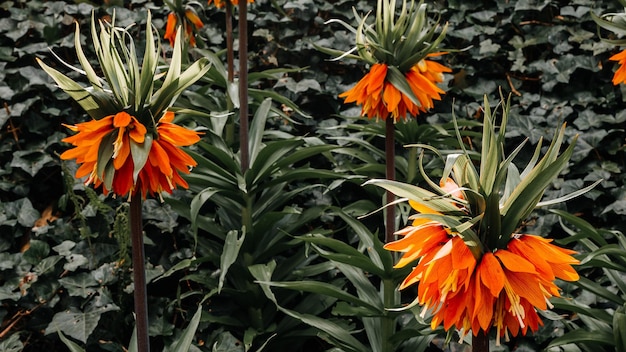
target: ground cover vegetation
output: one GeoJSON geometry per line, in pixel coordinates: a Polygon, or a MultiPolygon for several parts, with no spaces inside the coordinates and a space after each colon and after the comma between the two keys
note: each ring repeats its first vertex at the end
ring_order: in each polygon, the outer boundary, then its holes
{"type": "MultiPolygon", "coordinates": [[[[361,117],[361,106],[345,103],[339,95],[351,89],[369,71],[369,66],[348,56],[337,60],[321,47],[347,52],[355,45],[355,35],[336,19],[356,27],[359,17],[376,10],[376,1],[254,0],[247,13],[250,121],[249,167],[242,173],[237,86],[227,67],[227,13],[222,1],[14,1],[0,1],[0,214],[0,351],[130,351],[133,326],[133,289],[127,197],[107,196],[74,178],[78,165],[60,157],[70,146],[62,140],[72,134],[65,126],[88,121],[86,110],[58,87],[38,63],[37,59],[87,86],[87,79],[61,62],[77,67],[75,23],[80,26],[79,43],[98,74],[102,74],[91,39],[91,19],[114,19],[117,26],[125,27],[143,54],[148,16],[161,41],[159,66],[166,67],[176,34],[167,23],[185,23],[178,38],[185,40],[183,67],[201,58],[211,64],[207,72],[175,100],[176,124],[201,132],[201,141],[185,149],[198,164],[184,178],[188,186],[143,201],[143,226],[147,264],[149,331],[153,351],[433,351],[466,349],[472,334],[431,323],[432,315],[422,313],[420,306],[396,310],[418,298],[417,284],[396,290],[416,264],[393,269],[399,257],[385,246],[384,183],[366,181],[385,178],[385,140],[390,138],[384,122],[361,117]]],[[[520,233],[549,237],[577,260],[578,281],[556,281],[560,293],[550,299],[553,309],[537,311],[542,324],[532,327],[533,332],[503,338],[494,330],[488,337],[493,351],[626,351],[626,263],[624,159],[625,86],[612,83],[618,64],[607,59],[620,51],[620,33],[598,28],[591,14],[624,13],[620,1],[497,0],[493,1],[428,1],[428,17],[448,26],[439,48],[448,52],[431,59],[451,69],[438,86],[445,92],[431,110],[394,125],[396,180],[429,189],[446,173],[446,164],[430,147],[445,153],[466,149],[469,160],[480,156],[488,105],[497,123],[507,114],[506,139],[497,139],[519,169],[531,162],[537,149],[543,156],[555,142],[569,158],[542,196],[543,201],[558,199],[599,181],[593,189],[573,199],[534,210],[521,224],[520,233]],[[528,137],[525,147],[516,149],[528,137]]],[[[401,229],[415,221],[410,204],[397,203],[395,228],[401,229]]],[[[453,196],[459,203],[467,199],[467,194],[453,196]]]]}

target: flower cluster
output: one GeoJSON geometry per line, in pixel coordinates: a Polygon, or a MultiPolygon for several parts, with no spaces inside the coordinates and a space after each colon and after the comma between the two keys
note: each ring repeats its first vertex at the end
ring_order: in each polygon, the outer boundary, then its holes
{"type": "MultiPolygon", "coordinates": [[[[411,91],[417,99],[417,105],[408,95],[403,93],[386,78],[390,66],[383,63],[377,63],[372,65],[369,72],[351,89],[339,95],[340,98],[344,98],[346,103],[355,103],[362,106],[361,115],[376,119],[386,119],[391,115],[395,122],[410,115],[415,116],[434,107],[433,100],[441,100],[441,95],[446,93],[436,85],[444,80],[443,73],[452,70],[432,60],[423,59],[403,75],[411,91]]],[[[428,56],[437,56],[442,53],[433,53],[428,56]]]]}
{"type": "Polygon", "coordinates": [[[164,191],[170,193],[177,186],[188,187],[186,182],[179,173],[189,173],[191,167],[196,166],[196,162],[179,147],[195,144],[200,138],[198,133],[172,123],[174,113],[167,111],[156,124],[156,130],[150,134],[145,126],[134,117],[123,111],[113,115],[107,116],[99,120],[93,120],[66,127],[78,133],[62,140],[75,146],[61,154],[61,159],[68,160],[75,159],[80,166],[75,174],[77,178],[87,177],[86,185],[92,184],[96,187],[103,186],[104,195],[110,192],[119,195],[128,195],[139,189],[145,198],[146,194],[156,195],[164,191]],[[135,157],[139,158],[138,151],[144,148],[148,150],[146,162],[137,175],[134,174],[136,160],[131,154],[135,151],[135,157]],[[99,170],[108,169],[101,163],[111,163],[113,174],[109,184],[103,184],[104,176],[99,170]],[[109,160],[104,159],[102,154],[108,153],[109,160]]]}
{"type": "Polygon", "coordinates": [[[355,103],[362,106],[361,115],[373,119],[385,119],[392,118],[396,121],[425,112],[433,107],[433,100],[441,100],[441,95],[446,93],[436,85],[444,81],[443,73],[452,71],[447,67],[428,58],[445,54],[437,50],[437,46],[445,37],[445,26],[437,36],[435,35],[438,25],[430,26],[426,13],[426,5],[422,1],[417,5],[412,2],[408,6],[405,0],[398,15],[394,0],[378,0],[375,24],[367,24],[367,15],[362,18],[355,14],[359,23],[356,29],[341,21],[335,20],[356,33],[356,46],[350,52],[342,53],[338,51],[322,48],[318,48],[328,53],[361,60],[370,65],[369,72],[351,89],[339,95],[347,103],[355,103]],[[356,51],[357,55],[351,54],[356,51]]]}
{"type": "MultiPolygon", "coordinates": [[[[238,0],[208,0],[208,4],[214,3],[217,8],[224,8],[229,1],[232,5],[238,6],[239,2],[238,0]]],[[[254,3],[254,0],[247,0],[249,4],[250,3],[254,3]]]]}
{"type": "Polygon", "coordinates": [[[549,298],[561,295],[554,280],[576,281],[579,276],[572,266],[580,262],[572,256],[574,251],[558,247],[549,239],[521,232],[520,225],[536,207],[562,202],[582,194],[594,187],[596,183],[560,198],[540,203],[544,190],[566,165],[573,152],[575,139],[563,153],[559,154],[564,135],[564,127],[555,135],[544,156],[540,158],[541,142],[537,147],[530,163],[520,172],[512,162],[520,147],[508,158],[503,156],[505,128],[508,112],[508,102],[502,102],[502,123],[499,132],[495,127],[491,110],[485,98],[483,137],[480,154],[480,169],[476,169],[468,151],[464,149],[446,155],[443,175],[439,183],[435,183],[422,171],[423,177],[436,192],[415,186],[387,180],[372,180],[368,182],[382,187],[409,201],[411,206],[418,213],[411,217],[412,224],[396,232],[400,238],[385,245],[386,250],[404,252],[396,267],[403,267],[417,263],[401,284],[400,290],[419,283],[417,296],[414,303],[423,305],[422,315],[432,315],[431,328],[441,325],[447,330],[454,327],[460,331],[461,338],[471,331],[474,335],[495,328],[498,338],[526,334],[528,330],[536,331],[542,323],[537,311],[550,308],[549,298]]]}
{"type": "Polygon", "coordinates": [[[195,33],[205,25],[203,23],[193,8],[187,8],[185,9],[181,9],[177,11],[173,11],[168,14],[164,39],[168,40],[171,46],[174,46],[178,26],[181,24],[186,38],[188,40],[191,47],[195,47],[196,45],[195,33]]]}

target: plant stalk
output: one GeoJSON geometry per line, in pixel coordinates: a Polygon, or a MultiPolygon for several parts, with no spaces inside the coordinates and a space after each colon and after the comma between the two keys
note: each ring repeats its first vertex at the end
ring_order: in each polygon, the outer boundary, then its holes
{"type": "Polygon", "coordinates": [[[132,259],[134,286],[134,307],[136,319],[136,326],[137,348],[138,352],[150,352],[148,330],[148,312],[145,267],[145,259],[142,224],[142,203],[141,192],[137,191],[132,197],[130,203],[130,225],[132,249],[132,259]]]}
{"type": "Polygon", "coordinates": [[[239,85],[240,107],[240,142],[241,164],[242,174],[245,174],[249,167],[249,148],[248,125],[248,72],[247,60],[248,52],[247,48],[248,44],[247,31],[247,0],[239,1],[239,34],[239,85]]]}
{"type": "Polygon", "coordinates": [[[225,17],[226,29],[226,36],[227,58],[227,77],[228,83],[232,83],[234,80],[234,60],[233,37],[233,27],[232,20],[233,6],[230,1],[226,1],[225,7],[226,11],[225,17]]]}
{"type": "MultiPolygon", "coordinates": [[[[393,118],[386,118],[385,135],[386,170],[386,180],[395,180],[395,127],[393,118]]],[[[385,242],[387,243],[395,240],[395,206],[386,206],[385,211],[386,218],[385,225],[385,242]]],[[[387,190],[386,195],[386,205],[392,203],[395,199],[395,195],[391,192],[387,190]]]]}
{"type": "Polygon", "coordinates": [[[407,175],[407,182],[411,184],[414,184],[417,173],[417,156],[418,148],[416,147],[410,147],[408,151],[408,158],[407,162],[408,166],[407,175]]]}
{"type": "MultiPolygon", "coordinates": [[[[232,85],[234,81],[234,48],[233,23],[232,19],[233,15],[233,6],[230,1],[226,1],[225,5],[226,11],[225,17],[226,29],[226,44],[227,52],[226,50],[227,60],[227,87],[226,91],[230,94],[230,85],[232,85]]],[[[233,117],[229,115],[225,131],[225,138],[227,145],[232,146],[235,140],[235,132],[233,117]]],[[[228,112],[233,110],[232,97],[226,100],[228,112]]]]}
{"type": "Polygon", "coordinates": [[[483,330],[479,330],[478,334],[476,336],[472,336],[472,352],[489,352],[489,339],[487,334],[483,330]]]}
{"type": "Polygon", "coordinates": [[[392,338],[395,333],[395,317],[393,316],[393,312],[389,311],[388,309],[397,307],[396,302],[396,286],[391,278],[387,278],[382,281],[383,287],[383,296],[384,306],[386,310],[381,322],[381,330],[382,352],[394,352],[394,347],[392,342],[392,338]]]}

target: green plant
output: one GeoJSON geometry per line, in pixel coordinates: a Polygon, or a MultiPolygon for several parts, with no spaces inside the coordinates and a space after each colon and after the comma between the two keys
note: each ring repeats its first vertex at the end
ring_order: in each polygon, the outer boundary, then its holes
{"type": "Polygon", "coordinates": [[[578,270],[585,275],[575,285],[578,289],[572,299],[558,299],[554,301],[555,307],[579,315],[579,319],[557,320],[562,323],[565,334],[552,340],[548,345],[547,349],[556,351],[558,347],[575,344],[585,351],[592,351],[599,345],[614,348],[617,352],[626,348],[626,318],[624,311],[626,304],[626,286],[622,277],[626,271],[626,236],[619,231],[613,231],[597,228],[585,220],[563,211],[554,210],[561,220],[561,226],[569,236],[559,241],[564,244],[577,243],[581,252],[579,256],[581,262],[578,270]]]}

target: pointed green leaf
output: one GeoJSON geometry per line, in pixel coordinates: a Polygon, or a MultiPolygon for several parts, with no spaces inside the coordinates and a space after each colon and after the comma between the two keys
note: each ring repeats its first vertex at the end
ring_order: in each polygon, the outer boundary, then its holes
{"type": "Polygon", "coordinates": [[[61,341],[62,341],[69,350],[71,352],[85,352],[85,350],[77,344],[69,339],[59,330],[57,332],[61,341]]]}
{"type": "Polygon", "coordinates": [[[224,243],[223,251],[220,258],[220,273],[218,285],[218,293],[220,292],[223,286],[226,275],[230,267],[237,259],[242,245],[246,237],[245,228],[243,228],[241,235],[238,239],[238,231],[229,231],[226,236],[226,239],[224,243]]]}
{"type": "Polygon", "coordinates": [[[257,109],[250,125],[249,132],[249,149],[250,161],[253,165],[255,161],[259,152],[263,147],[263,137],[265,130],[265,126],[272,103],[271,99],[265,99],[257,109]]]}
{"type": "Polygon", "coordinates": [[[183,331],[182,335],[178,339],[172,351],[189,351],[199,325],[202,312],[202,305],[199,305],[196,311],[190,321],[188,326],[183,331]]]}
{"type": "Polygon", "coordinates": [[[143,143],[137,143],[129,137],[131,155],[133,160],[134,167],[133,172],[133,183],[137,183],[138,176],[140,172],[144,167],[148,159],[153,141],[153,137],[151,133],[146,133],[143,143]]]}

